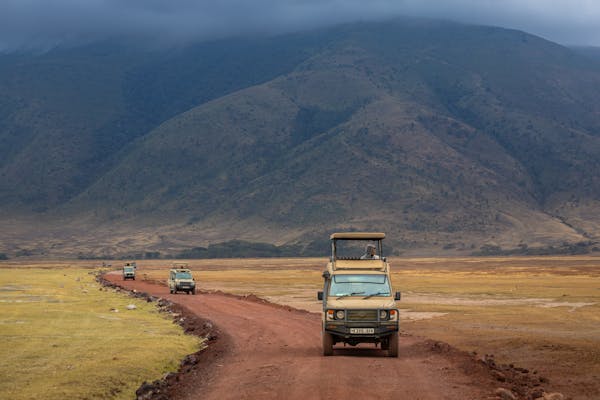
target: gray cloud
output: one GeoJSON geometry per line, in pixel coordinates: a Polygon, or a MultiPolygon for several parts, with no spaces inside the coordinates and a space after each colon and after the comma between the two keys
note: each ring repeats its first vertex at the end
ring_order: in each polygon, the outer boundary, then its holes
{"type": "Polygon", "coordinates": [[[51,46],[61,42],[87,41],[115,36],[129,36],[168,41],[215,38],[231,35],[258,33],[280,33],[357,20],[372,20],[403,15],[451,19],[471,23],[495,25],[524,30],[561,43],[588,45],[600,45],[600,3],[593,0],[341,0],[2,0],[0,4],[0,47],[21,47],[51,46]]]}

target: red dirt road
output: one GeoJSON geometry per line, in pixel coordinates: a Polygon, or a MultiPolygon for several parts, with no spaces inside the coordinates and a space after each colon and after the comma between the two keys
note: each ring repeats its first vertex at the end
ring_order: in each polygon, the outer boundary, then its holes
{"type": "Polygon", "coordinates": [[[371,347],[338,349],[331,358],[321,356],[320,315],[216,293],[182,294],[170,295],[167,287],[140,281],[122,281],[120,274],[106,274],[106,279],[127,289],[134,289],[167,299],[184,307],[201,318],[211,320],[220,332],[214,346],[220,350],[209,354],[200,363],[200,369],[185,376],[181,383],[186,390],[175,392],[175,397],[185,399],[405,399],[495,399],[494,392],[497,387],[510,388],[510,384],[494,381],[487,366],[466,354],[421,338],[400,336],[399,358],[387,358],[384,353],[371,347]]]}

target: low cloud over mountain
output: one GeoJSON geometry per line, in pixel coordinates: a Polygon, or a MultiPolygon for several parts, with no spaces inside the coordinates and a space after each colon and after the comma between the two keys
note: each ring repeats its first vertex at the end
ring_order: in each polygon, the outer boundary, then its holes
{"type": "Polygon", "coordinates": [[[600,3],[583,0],[558,0],[550,2],[541,0],[513,0],[491,1],[469,0],[375,0],[366,2],[357,0],[259,0],[249,2],[244,0],[132,0],[128,1],[108,0],[8,0],[0,3],[0,49],[29,48],[47,48],[62,43],[77,43],[115,37],[145,38],[153,43],[178,44],[192,40],[211,39],[237,35],[269,33],[282,33],[360,20],[378,20],[402,15],[451,19],[469,23],[495,25],[524,30],[561,43],[585,45],[600,45],[600,3]]]}

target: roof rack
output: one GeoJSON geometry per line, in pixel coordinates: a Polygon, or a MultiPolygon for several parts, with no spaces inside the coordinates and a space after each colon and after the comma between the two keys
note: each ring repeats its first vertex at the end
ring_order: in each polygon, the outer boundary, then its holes
{"type": "Polygon", "coordinates": [[[381,240],[385,238],[385,233],[379,232],[339,232],[331,234],[330,239],[333,240],[343,239],[348,240],[381,240]]]}

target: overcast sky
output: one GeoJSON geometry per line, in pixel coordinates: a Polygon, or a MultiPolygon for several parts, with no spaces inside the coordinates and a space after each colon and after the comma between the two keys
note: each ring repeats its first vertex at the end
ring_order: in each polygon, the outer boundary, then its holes
{"type": "Polygon", "coordinates": [[[182,40],[214,38],[237,34],[266,33],[280,33],[357,20],[371,20],[403,15],[442,18],[471,23],[494,25],[524,30],[563,44],[600,45],[600,0],[0,0],[0,48],[47,46],[62,42],[85,41],[115,36],[133,36],[154,40],[160,38],[177,42],[182,40]]]}

